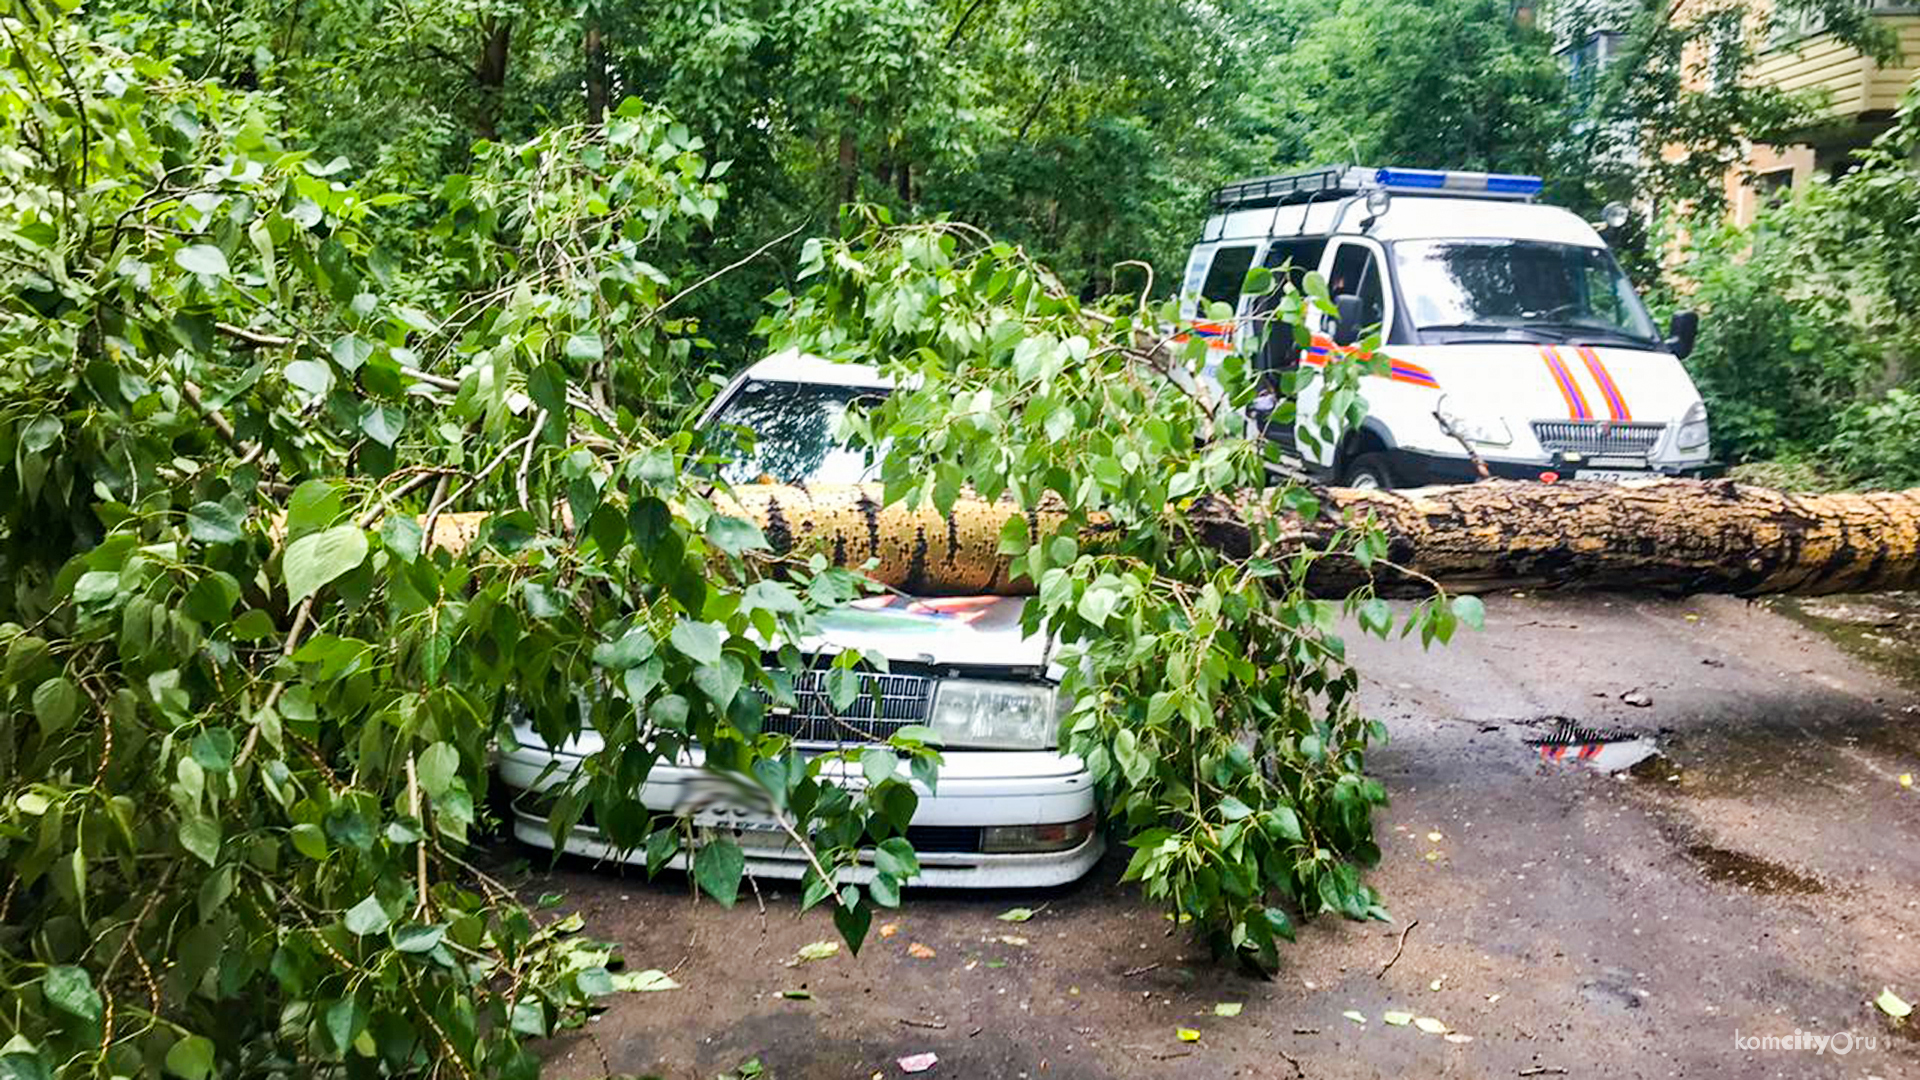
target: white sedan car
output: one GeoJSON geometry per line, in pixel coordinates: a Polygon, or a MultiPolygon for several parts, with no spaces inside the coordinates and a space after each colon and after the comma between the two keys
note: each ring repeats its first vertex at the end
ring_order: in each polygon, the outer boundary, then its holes
{"type": "MultiPolygon", "coordinates": [[[[907,836],[919,856],[919,885],[981,888],[1034,887],[1069,883],[1086,873],[1103,854],[1092,779],[1079,758],[1056,751],[1057,723],[1062,707],[1048,638],[1022,634],[1019,598],[875,596],[824,616],[818,651],[852,648],[887,657],[888,674],[864,674],[856,703],[836,716],[819,672],[795,673],[796,708],[769,708],[764,730],[791,735],[802,753],[848,748],[865,736],[876,742],[906,725],[925,725],[939,734],[944,759],[934,793],[923,789],[907,836]]],[[[754,452],[726,468],[730,482],[845,483],[866,479],[867,459],[833,440],[834,423],[852,401],[888,394],[890,386],[872,369],[783,352],[756,364],[729,385],[700,423],[745,426],[758,435],[754,452]]],[[[747,854],[750,874],[799,879],[808,864],[770,819],[717,792],[696,750],[654,768],[640,794],[649,810],[688,814],[707,836],[732,835],[747,854]]],[[[542,793],[563,786],[583,759],[602,745],[593,732],[559,747],[547,746],[527,724],[514,730],[518,747],[502,754],[499,767],[504,784],[514,791],[514,832],[523,842],[551,849],[553,836],[540,810],[542,793]]],[[[585,823],[565,838],[564,851],[643,863],[645,853],[617,850],[585,823]]],[[[862,785],[858,767],[828,773],[850,787],[862,785]]],[[[684,852],[668,865],[684,868],[690,855],[684,852]]],[[[858,882],[871,873],[863,867],[847,875],[858,882]]]]}

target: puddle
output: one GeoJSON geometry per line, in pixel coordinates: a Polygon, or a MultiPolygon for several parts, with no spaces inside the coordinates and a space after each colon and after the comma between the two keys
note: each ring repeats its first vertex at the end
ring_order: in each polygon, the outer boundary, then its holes
{"type": "Polygon", "coordinates": [[[1605,774],[1613,774],[1631,771],[1636,775],[1652,764],[1663,780],[1671,770],[1662,767],[1658,747],[1651,738],[1626,731],[1597,729],[1582,726],[1569,718],[1559,718],[1552,729],[1543,737],[1527,740],[1526,745],[1534,748],[1543,762],[1554,764],[1577,764],[1605,774]]]}
{"type": "Polygon", "coordinates": [[[1707,844],[1692,844],[1684,851],[1700,868],[1704,876],[1711,880],[1744,888],[1762,894],[1812,894],[1825,892],[1825,886],[1818,880],[1760,857],[1707,844]]]}

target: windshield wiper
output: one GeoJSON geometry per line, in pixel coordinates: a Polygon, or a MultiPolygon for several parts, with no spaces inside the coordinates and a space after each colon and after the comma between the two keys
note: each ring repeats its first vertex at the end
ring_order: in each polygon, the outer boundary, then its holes
{"type": "MultiPolygon", "coordinates": [[[[1529,337],[1560,341],[1565,340],[1565,335],[1551,329],[1545,329],[1538,325],[1524,325],[1501,323],[1465,323],[1419,326],[1420,333],[1439,332],[1497,332],[1510,335],[1523,335],[1522,342],[1529,337]]],[[[1454,339],[1451,343],[1500,343],[1516,340],[1511,337],[1488,339],[1475,338],[1465,339],[1454,339]]]]}
{"type": "Polygon", "coordinates": [[[1657,346],[1661,344],[1658,340],[1645,338],[1620,330],[1573,323],[1546,323],[1541,325],[1561,333],[1567,343],[1577,345],[1592,344],[1584,338],[1596,338],[1605,341],[1624,342],[1639,346],[1657,346]]]}

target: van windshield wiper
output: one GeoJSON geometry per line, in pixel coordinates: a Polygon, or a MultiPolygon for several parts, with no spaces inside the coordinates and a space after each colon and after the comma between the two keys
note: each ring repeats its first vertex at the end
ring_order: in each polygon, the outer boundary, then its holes
{"type": "Polygon", "coordinates": [[[1641,347],[1656,347],[1661,344],[1658,340],[1644,338],[1623,331],[1572,323],[1543,324],[1560,334],[1569,345],[1588,345],[1595,342],[1586,339],[1594,339],[1601,343],[1627,343],[1641,347]]]}
{"type": "Polygon", "coordinates": [[[1468,322],[1455,324],[1425,325],[1418,327],[1421,333],[1439,332],[1456,333],[1496,332],[1507,335],[1522,335],[1518,337],[1454,339],[1447,343],[1495,343],[1544,339],[1557,342],[1565,340],[1565,336],[1556,329],[1543,328],[1537,325],[1521,325],[1505,323],[1468,322]]]}

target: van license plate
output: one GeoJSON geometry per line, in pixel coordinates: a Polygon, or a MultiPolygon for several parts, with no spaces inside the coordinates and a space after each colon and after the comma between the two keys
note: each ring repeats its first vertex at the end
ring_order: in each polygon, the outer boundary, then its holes
{"type": "Polygon", "coordinates": [[[1639,471],[1627,470],[1592,469],[1582,469],[1574,471],[1574,480],[1614,482],[1653,478],[1654,474],[1639,471]]]}

